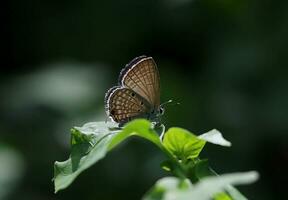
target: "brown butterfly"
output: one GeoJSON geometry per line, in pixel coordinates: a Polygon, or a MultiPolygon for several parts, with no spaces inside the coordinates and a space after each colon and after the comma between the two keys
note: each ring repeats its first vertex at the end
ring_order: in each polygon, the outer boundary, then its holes
{"type": "Polygon", "coordinates": [[[112,118],[113,121],[118,122],[120,126],[133,119],[138,118],[145,118],[158,123],[160,119],[160,116],[164,113],[164,109],[160,104],[160,79],[158,70],[155,62],[152,57],[148,57],[143,55],[135,58],[129,63],[124,67],[120,73],[119,80],[119,85],[115,86],[108,90],[105,96],[105,107],[107,115],[112,118]]]}

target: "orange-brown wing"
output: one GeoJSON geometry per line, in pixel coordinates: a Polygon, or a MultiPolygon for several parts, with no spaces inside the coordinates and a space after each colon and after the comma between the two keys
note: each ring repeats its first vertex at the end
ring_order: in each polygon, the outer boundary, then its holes
{"type": "Polygon", "coordinates": [[[152,57],[141,56],[134,59],[121,71],[119,79],[119,84],[125,87],[129,88],[147,100],[154,108],[158,108],[160,104],[160,79],[158,70],[155,62],[152,57]]]}
{"type": "Polygon", "coordinates": [[[146,100],[130,89],[129,88],[125,88],[118,86],[112,88],[106,93],[105,98],[105,106],[108,117],[109,115],[116,122],[120,123],[124,123],[131,120],[131,119],[143,116],[144,117],[150,112],[151,108],[146,100]]]}

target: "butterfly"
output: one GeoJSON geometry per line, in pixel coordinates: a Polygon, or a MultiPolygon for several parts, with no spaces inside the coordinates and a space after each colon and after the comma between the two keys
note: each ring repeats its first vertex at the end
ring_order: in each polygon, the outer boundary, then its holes
{"type": "Polygon", "coordinates": [[[108,90],[105,96],[105,109],[107,114],[113,121],[117,122],[121,126],[130,121],[136,118],[145,118],[153,122],[159,123],[160,117],[164,113],[164,109],[160,103],[160,79],[159,72],[155,63],[152,57],[148,57],[144,55],[135,58],[126,65],[122,70],[120,74],[118,82],[118,86],[115,86],[108,90]]]}

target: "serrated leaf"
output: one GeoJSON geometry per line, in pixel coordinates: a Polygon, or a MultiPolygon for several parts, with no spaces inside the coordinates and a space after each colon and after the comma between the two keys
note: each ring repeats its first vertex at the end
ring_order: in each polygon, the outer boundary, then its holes
{"type": "Polygon", "coordinates": [[[223,146],[229,146],[229,147],[231,146],[231,142],[227,141],[218,130],[214,129],[210,131],[199,136],[197,137],[200,139],[207,141],[207,142],[223,146]]]}
{"type": "Polygon", "coordinates": [[[180,128],[170,128],[165,134],[163,140],[163,146],[176,158],[180,160],[184,160],[193,159],[198,157],[205,144],[205,141],[199,138],[190,132],[184,129],[180,128]]]}

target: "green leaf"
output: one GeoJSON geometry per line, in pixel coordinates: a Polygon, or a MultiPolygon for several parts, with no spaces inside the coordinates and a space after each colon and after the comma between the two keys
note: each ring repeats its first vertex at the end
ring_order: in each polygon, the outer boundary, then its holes
{"type": "Polygon", "coordinates": [[[79,134],[74,134],[77,138],[71,140],[72,145],[83,141],[87,141],[91,139],[92,136],[93,138],[93,142],[95,143],[105,136],[114,133],[118,132],[121,130],[118,128],[118,124],[113,122],[90,122],[85,124],[81,127],[74,127],[72,130],[74,129],[77,130],[79,134]]]}
{"type": "Polygon", "coordinates": [[[207,142],[223,146],[231,146],[231,143],[225,139],[224,138],[220,132],[218,130],[214,129],[210,131],[199,136],[197,137],[200,139],[207,141],[207,142]]]}
{"type": "Polygon", "coordinates": [[[83,127],[76,127],[71,130],[71,154],[69,159],[63,162],[55,162],[54,167],[54,178],[55,192],[67,188],[76,178],[79,174],[85,170],[90,167],[101,159],[104,158],[108,151],[112,150],[116,146],[121,142],[127,138],[133,135],[139,136],[144,138],[154,143],[162,149],[162,145],[158,135],[151,127],[151,124],[148,120],[139,119],[131,122],[126,125],[122,130],[118,128],[117,124],[113,123],[97,122],[85,124],[83,127]]]}
{"type": "Polygon", "coordinates": [[[153,187],[144,195],[143,200],[161,200],[165,199],[164,196],[165,196],[167,192],[178,191],[185,191],[190,188],[191,188],[191,183],[188,178],[183,180],[175,177],[164,177],[157,181],[153,187]]]}
{"type": "MultiPolygon", "coordinates": [[[[248,184],[252,183],[258,179],[258,173],[254,171],[250,172],[240,173],[235,173],[218,176],[212,177],[208,177],[203,179],[198,183],[194,185],[186,184],[186,187],[178,187],[183,180],[175,177],[163,178],[156,182],[155,186],[144,196],[143,200],[175,200],[179,199],[184,200],[189,200],[193,199],[202,200],[209,200],[214,197],[218,200],[225,200],[229,197],[223,193],[227,188],[227,186],[231,185],[248,184]]],[[[239,200],[239,198],[233,196],[233,200],[239,200]]]]}
{"type": "MultiPolygon", "coordinates": [[[[214,170],[210,167],[207,159],[203,159],[205,160],[200,160],[195,164],[194,169],[194,174],[197,178],[199,180],[209,176],[218,176],[214,170]]],[[[236,188],[230,185],[229,184],[226,188],[226,190],[228,193],[232,198],[232,199],[239,200],[247,200],[247,198],[242,195],[236,188]]],[[[219,196],[216,197],[217,200],[220,198],[220,197],[225,199],[230,198],[230,197],[228,197],[227,193],[221,193],[219,198],[219,196]],[[225,194],[225,198],[224,197],[225,194]]]]}
{"type": "Polygon", "coordinates": [[[196,136],[190,132],[184,129],[180,128],[171,128],[165,133],[163,141],[163,145],[173,156],[179,160],[181,160],[185,161],[189,159],[193,159],[198,157],[206,142],[204,140],[200,139],[196,136]]]}
{"type": "Polygon", "coordinates": [[[81,172],[88,168],[105,156],[107,152],[109,142],[112,138],[112,134],[117,128],[117,124],[109,122],[95,122],[91,123],[87,123],[82,127],[76,127],[71,130],[71,154],[69,159],[63,162],[56,161],[54,165],[54,178],[55,192],[63,189],[69,186],[81,172]]]}
{"type": "Polygon", "coordinates": [[[203,159],[205,160],[200,160],[197,162],[196,163],[194,167],[194,173],[198,180],[202,180],[201,179],[206,177],[209,176],[214,176],[217,174],[209,167],[209,163],[207,159],[203,159]]]}
{"type": "Polygon", "coordinates": [[[230,196],[223,192],[221,193],[217,193],[219,194],[214,195],[213,199],[216,200],[232,200],[230,196]]]}
{"type": "MultiPolygon", "coordinates": [[[[182,196],[184,197],[188,197],[191,199],[208,200],[209,199],[215,195],[225,191],[230,185],[234,185],[249,184],[255,182],[258,178],[258,173],[254,171],[250,171],[252,172],[226,174],[224,175],[212,177],[203,178],[195,187],[182,196]],[[201,195],[201,199],[200,198],[201,195]]],[[[231,197],[235,200],[240,200],[236,197],[231,197]]]]}
{"type": "Polygon", "coordinates": [[[245,196],[240,193],[236,188],[231,185],[228,185],[226,188],[226,190],[232,198],[234,200],[248,200],[245,196]]]}
{"type": "MultiPolygon", "coordinates": [[[[67,187],[75,180],[78,175],[101,159],[105,157],[108,152],[130,136],[138,136],[146,139],[155,144],[169,156],[170,160],[163,164],[162,167],[183,178],[176,181],[175,190],[170,190],[173,184],[166,180],[164,184],[160,181],[159,183],[147,197],[151,199],[166,199],[167,195],[177,196],[180,190],[181,196],[184,191],[189,191],[195,188],[191,186],[190,181],[183,176],[190,166],[194,166],[195,174],[200,181],[196,186],[203,182],[202,179],[210,175],[216,174],[209,167],[207,162],[198,160],[198,157],[207,140],[215,144],[226,145],[228,144],[219,132],[215,131],[209,132],[198,137],[184,129],[178,128],[172,128],[167,131],[162,143],[156,131],[152,128],[152,124],[148,121],[143,119],[138,119],[128,123],[121,130],[116,123],[102,122],[87,123],[82,127],[76,127],[71,130],[71,154],[69,159],[63,162],[55,162],[54,169],[54,176],[55,192],[63,189],[67,187]],[[184,166],[182,162],[177,162],[174,158],[182,161],[189,160],[184,166]],[[165,190],[170,186],[169,193],[165,190]]],[[[235,200],[246,199],[234,188],[226,184],[225,188],[235,200]]],[[[221,190],[213,195],[217,194],[216,200],[223,200],[228,197],[221,190]]],[[[166,127],[162,126],[157,128],[159,132],[163,132],[166,127]]]]}
{"type": "Polygon", "coordinates": [[[81,134],[81,132],[76,129],[71,129],[71,146],[72,144],[71,151],[71,156],[70,154],[72,165],[72,170],[74,171],[77,169],[81,158],[87,154],[91,149],[93,147],[93,143],[94,135],[92,134],[89,135],[81,134]]]}
{"type": "Polygon", "coordinates": [[[148,120],[142,119],[136,119],[138,120],[134,120],[126,125],[121,132],[115,135],[109,146],[109,150],[113,148],[120,143],[125,139],[131,136],[139,136],[144,138],[150,141],[155,144],[159,147],[162,148],[162,145],[159,136],[153,129],[151,124],[148,120]]]}
{"type": "Polygon", "coordinates": [[[80,173],[90,167],[105,156],[108,150],[108,145],[111,140],[112,136],[110,135],[105,137],[95,145],[87,155],[81,157],[81,153],[79,156],[80,157],[79,161],[76,166],[72,159],[70,158],[66,161],[62,162],[58,162],[56,161],[54,165],[54,176],[55,192],[56,192],[69,186],[80,173]]]}

